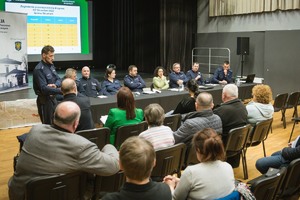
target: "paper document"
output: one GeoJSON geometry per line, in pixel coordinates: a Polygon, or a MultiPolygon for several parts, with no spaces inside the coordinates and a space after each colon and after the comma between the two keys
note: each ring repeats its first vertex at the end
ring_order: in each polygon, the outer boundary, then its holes
{"type": "Polygon", "coordinates": [[[105,115],[100,117],[100,120],[104,125],[108,117],[108,115],[105,115]]]}

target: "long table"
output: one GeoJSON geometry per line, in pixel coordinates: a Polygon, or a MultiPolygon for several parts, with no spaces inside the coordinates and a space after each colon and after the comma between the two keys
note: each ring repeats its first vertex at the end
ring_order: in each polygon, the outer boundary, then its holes
{"type": "MultiPolygon", "coordinates": [[[[165,112],[175,109],[178,103],[185,97],[189,95],[187,91],[173,91],[165,90],[160,93],[150,94],[145,94],[135,95],[136,107],[143,109],[151,103],[158,103],[164,108],[165,112]]],[[[106,98],[90,98],[92,114],[94,122],[97,123],[100,121],[100,117],[108,114],[110,108],[117,107],[117,101],[116,96],[109,96],[106,98]]],[[[222,85],[218,85],[211,89],[200,89],[201,92],[207,92],[212,94],[215,105],[222,103],[222,85]]],[[[247,99],[252,97],[252,87],[256,84],[243,84],[239,86],[239,98],[243,100],[243,99],[247,99]]]]}

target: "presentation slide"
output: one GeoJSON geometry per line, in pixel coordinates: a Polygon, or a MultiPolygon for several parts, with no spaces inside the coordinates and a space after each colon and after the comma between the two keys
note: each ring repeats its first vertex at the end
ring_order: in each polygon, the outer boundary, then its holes
{"type": "Polygon", "coordinates": [[[55,49],[55,54],[63,54],[67,56],[65,60],[75,59],[86,55],[90,58],[89,37],[89,10],[87,0],[42,0],[44,1],[36,0],[5,0],[4,5],[1,2],[0,9],[10,12],[25,13],[27,14],[27,40],[28,54],[34,56],[40,55],[42,47],[46,45],[52,45],[55,49]],[[72,56],[68,59],[69,55],[72,56]],[[75,57],[71,55],[77,55],[75,57]]]}
{"type": "Polygon", "coordinates": [[[27,13],[27,36],[28,54],[40,54],[41,48],[46,45],[49,44],[55,47],[55,53],[81,53],[80,18],[80,6],[62,6],[56,5],[34,4],[16,3],[12,3],[6,2],[5,9],[6,7],[6,11],[11,11],[23,13],[27,13]]]}

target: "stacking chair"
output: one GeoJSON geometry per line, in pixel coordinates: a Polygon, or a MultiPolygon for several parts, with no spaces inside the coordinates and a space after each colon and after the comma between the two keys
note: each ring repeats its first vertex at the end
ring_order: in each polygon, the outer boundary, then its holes
{"type": "Polygon", "coordinates": [[[161,180],[167,175],[171,175],[177,172],[177,176],[180,177],[181,173],[181,169],[183,164],[185,153],[186,147],[184,143],[180,143],[175,145],[161,149],[157,150],[156,153],[156,164],[152,171],[151,177],[152,177],[156,180],[161,180]]]}
{"type": "Polygon", "coordinates": [[[279,195],[278,199],[288,199],[288,197],[290,197],[296,194],[298,194],[298,198],[300,195],[299,196],[300,190],[300,158],[299,158],[292,161],[287,168],[287,172],[282,184],[281,188],[278,193],[279,195]]]}
{"type": "Polygon", "coordinates": [[[293,118],[294,123],[293,126],[292,130],[290,134],[289,141],[287,142],[290,142],[294,131],[295,125],[296,123],[300,122],[300,117],[296,117],[298,118],[293,118]]]}
{"type": "Polygon", "coordinates": [[[25,195],[27,200],[66,200],[83,199],[86,187],[86,178],[87,174],[83,172],[75,172],[68,174],[61,174],[49,176],[37,177],[30,181],[26,185],[26,193],[25,195]]]}
{"type": "Polygon", "coordinates": [[[286,128],[285,110],[286,102],[288,97],[288,93],[282,93],[284,94],[279,94],[275,97],[273,106],[274,108],[274,112],[278,112],[281,111],[282,116],[281,121],[283,121],[283,127],[286,128]]]}
{"type": "Polygon", "coordinates": [[[251,184],[251,190],[256,198],[258,200],[271,200],[275,199],[275,197],[282,184],[283,179],[285,178],[286,172],[286,168],[282,167],[279,172],[269,176],[266,176],[265,174],[258,177],[248,182],[248,184],[251,184]]]}
{"type": "Polygon", "coordinates": [[[300,92],[294,92],[290,94],[288,98],[287,102],[285,106],[285,110],[287,109],[294,108],[293,117],[298,118],[298,113],[297,108],[300,96],[300,92]]]}
{"type": "MultiPolygon", "coordinates": [[[[256,146],[260,144],[261,142],[263,145],[263,149],[264,157],[266,157],[265,145],[264,142],[267,138],[271,127],[272,126],[273,118],[271,118],[257,123],[253,128],[253,129],[248,138],[247,145],[245,146],[249,147],[252,146],[256,146]]],[[[245,153],[246,155],[246,151],[245,149],[245,153]]]]}
{"type": "Polygon", "coordinates": [[[115,137],[115,144],[114,144],[116,148],[119,148],[124,141],[128,138],[132,136],[136,136],[140,134],[142,132],[146,130],[148,126],[146,121],[144,121],[137,124],[136,124],[121,126],[118,128],[115,137]]]}
{"type": "Polygon", "coordinates": [[[87,130],[82,130],[75,133],[89,140],[97,145],[100,150],[107,144],[109,144],[110,133],[110,129],[106,127],[102,128],[98,128],[87,130]]]}
{"type": "Polygon", "coordinates": [[[181,115],[179,114],[174,114],[172,115],[166,116],[164,120],[164,123],[162,123],[166,126],[168,126],[173,130],[171,131],[175,131],[179,128],[181,121],[181,115]]]}
{"type": "Polygon", "coordinates": [[[93,200],[97,200],[101,198],[102,196],[108,192],[115,192],[119,191],[121,187],[125,182],[126,178],[123,171],[119,171],[119,172],[113,175],[109,176],[96,176],[95,181],[95,196],[94,194],[93,200]]]}
{"type": "Polygon", "coordinates": [[[248,179],[247,165],[244,151],[246,147],[246,144],[251,127],[249,124],[244,126],[232,129],[229,131],[228,136],[227,142],[225,148],[227,159],[238,155],[242,155],[242,161],[243,167],[244,179],[248,179]]]}

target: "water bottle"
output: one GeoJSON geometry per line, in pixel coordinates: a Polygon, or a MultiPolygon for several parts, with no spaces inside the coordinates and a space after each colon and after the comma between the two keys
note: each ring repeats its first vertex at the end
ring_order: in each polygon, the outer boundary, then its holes
{"type": "Polygon", "coordinates": [[[239,86],[240,86],[240,78],[236,78],[236,85],[239,86]]]}

